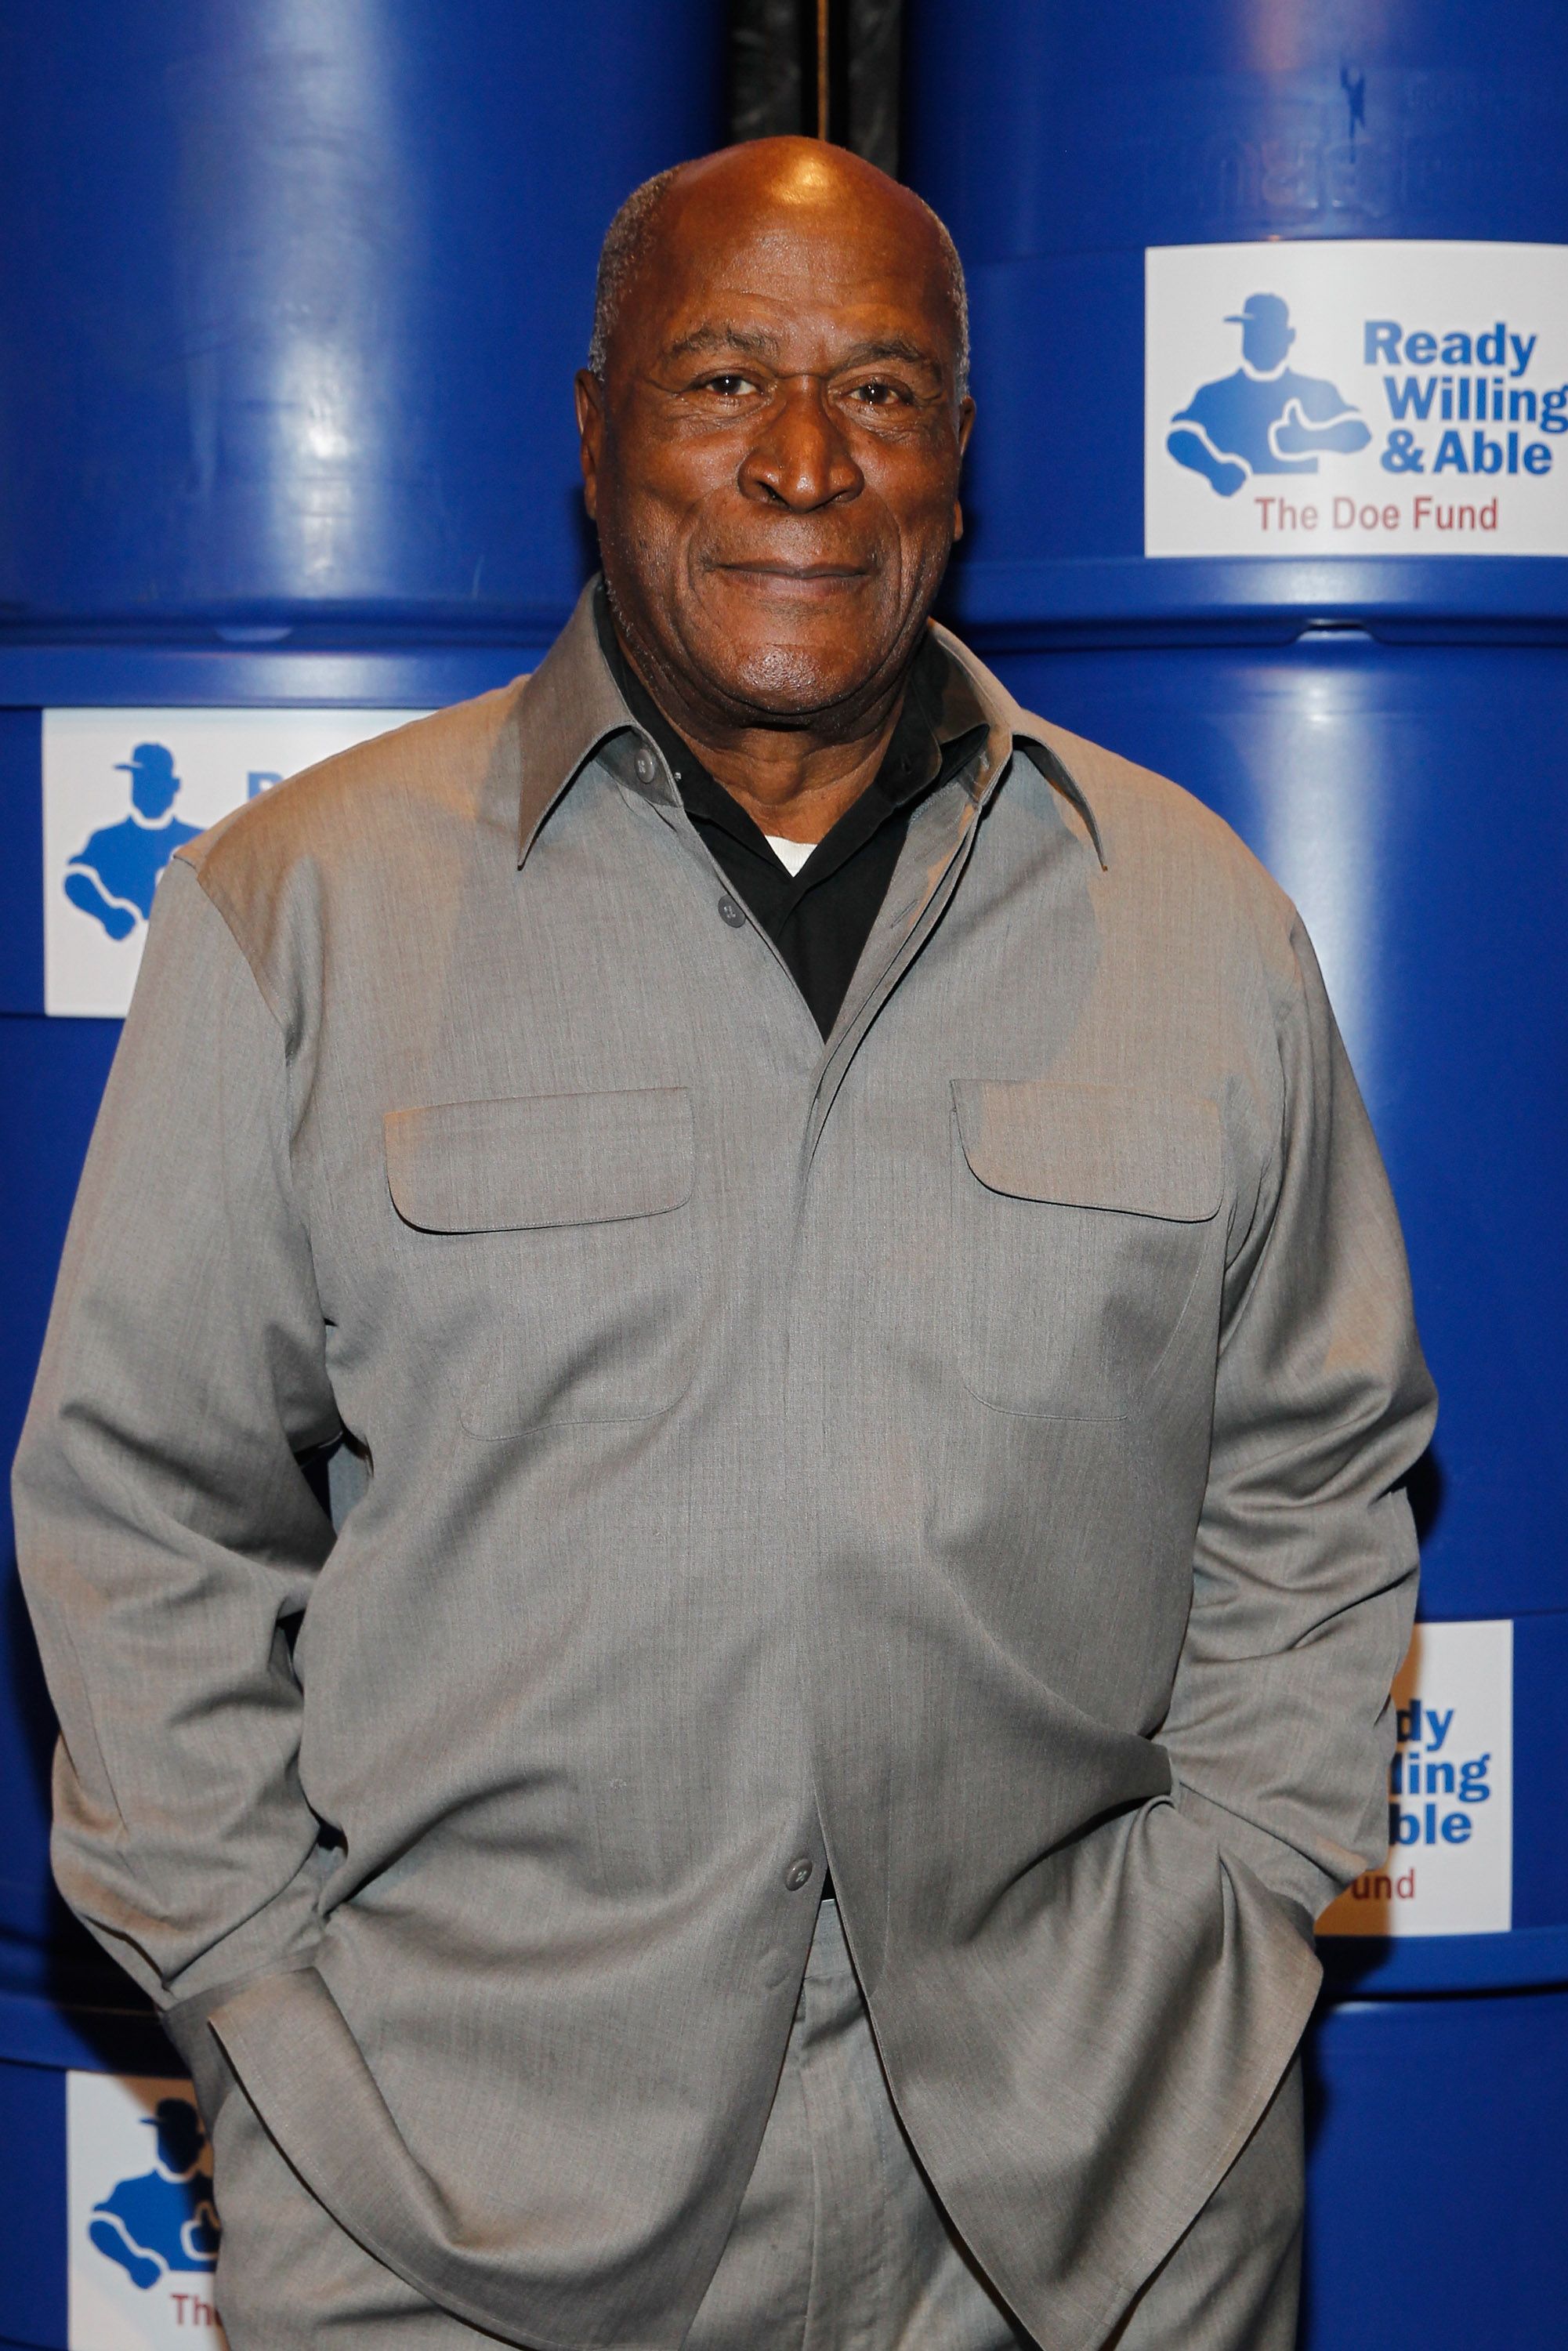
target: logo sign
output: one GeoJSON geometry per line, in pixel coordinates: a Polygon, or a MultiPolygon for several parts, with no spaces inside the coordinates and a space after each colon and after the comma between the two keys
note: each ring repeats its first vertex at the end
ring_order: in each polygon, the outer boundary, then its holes
{"type": "Polygon", "coordinates": [[[1149,556],[1568,555],[1568,246],[1399,240],[1318,240],[1152,248],[1145,255],[1145,551],[1149,556]]]}
{"type": "Polygon", "coordinates": [[[219,2240],[208,2146],[188,2082],[74,2071],[67,2074],[69,2351],[165,2351],[199,2342],[224,2351],[225,2339],[214,2305],[214,2275],[219,2240]]]}
{"type": "Polygon", "coordinates": [[[1398,1742],[1389,1777],[1389,1851],[1382,1866],[1363,1876],[1319,1918],[1319,1934],[1391,1936],[1469,1934],[1507,1931],[1511,1915],[1512,1624],[1506,1620],[1419,1625],[1394,1689],[1398,1742]]]}
{"type": "Polygon", "coordinates": [[[385,709],[74,709],[46,710],[43,722],[45,1002],[50,1014],[120,1018],[128,1009],[156,883],[177,849],[234,809],[309,765],[407,722],[420,713],[385,709]]]}

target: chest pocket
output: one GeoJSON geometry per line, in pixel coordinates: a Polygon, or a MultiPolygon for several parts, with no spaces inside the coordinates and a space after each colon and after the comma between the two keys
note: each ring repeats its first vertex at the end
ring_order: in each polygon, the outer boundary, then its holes
{"type": "Polygon", "coordinates": [[[409,1234],[408,1276],[444,1364],[432,1368],[459,1381],[463,1426],[480,1437],[501,1438],[545,1423],[629,1421],[653,1417],[677,1403],[692,1378],[699,1316],[699,1278],[690,1208],[695,1151],[690,1099],[684,1087],[498,1099],[395,1111],[383,1121],[391,1201],[409,1234]]]}
{"type": "Polygon", "coordinates": [[[1217,1105],[1203,1098],[1145,1089],[955,1081],[954,1199],[956,1294],[953,1314],[964,1381],[981,1400],[1001,1410],[1049,1417],[1122,1419],[1132,1414],[1170,1343],[1216,1244],[1214,1222],[1222,1195],[1221,1136],[1217,1105]]]}

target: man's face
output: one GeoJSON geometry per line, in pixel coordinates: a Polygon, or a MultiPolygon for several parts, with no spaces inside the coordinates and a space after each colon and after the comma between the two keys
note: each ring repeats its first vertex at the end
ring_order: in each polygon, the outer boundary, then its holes
{"type": "Polygon", "coordinates": [[[613,606],[644,666],[692,706],[732,725],[851,720],[901,674],[925,622],[959,526],[956,491],[972,409],[954,397],[956,326],[937,238],[906,193],[834,150],[793,141],[759,142],[691,168],[664,202],[645,261],[622,306],[605,386],[579,378],[585,480],[613,606]]]}

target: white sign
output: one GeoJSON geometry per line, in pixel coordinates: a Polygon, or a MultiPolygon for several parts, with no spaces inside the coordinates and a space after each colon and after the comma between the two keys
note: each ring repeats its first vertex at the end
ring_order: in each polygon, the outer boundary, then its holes
{"type": "Polygon", "coordinates": [[[177,848],[234,809],[308,766],[407,722],[420,713],[384,709],[47,709],[43,722],[45,1002],[49,1014],[120,1018],[129,1006],[156,883],[177,848]]]}
{"type": "Polygon", "coordinates": [[[1419,1625],[1394,1689],[1398,1742],[1390,1772],[1389,1851],[1383,1867],[1364,1874],[1319,1918],[1319,1934],[1392,1937],[1506,1932],[1511,1924],[1512,1624],[1502,1620],[1419,1625]]]}
{"type": "Polygon", "coordinates": [[[1150,556],[1568,555],[1568,246],[1400,240],[1313,240],[1150,248],[1145,255],[1145,552],[1150,556]]]}
{"type": "Polygon", "coordinates": [[[188,2082],[74,2071],[67,2074],[69,2351],[171,2351],[198,2344],[224,2351],[225,2338],[214,2304],[214,2275],[219,2234],[206,2139],[188,2082]]]}

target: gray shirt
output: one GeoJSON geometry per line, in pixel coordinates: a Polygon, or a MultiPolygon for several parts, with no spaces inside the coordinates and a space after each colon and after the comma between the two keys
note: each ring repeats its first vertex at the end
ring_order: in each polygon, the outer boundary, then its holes
{"type": "Polygon", "coordinates": [[[61,1724],[55,1865],[70,1903],[162,2006],[212,2117],[237,2081],[305,2180],[361,2241],[443,2305],[519,2345],[674,2346],[713,2270],[765,2123],[829,1862],[894,2094],[938,2192],[999,2288],[1047,2345],[1092,2344],[1201,2205],[1267,2103],[1313,2000],[1312,1914],[1385,1845],[1386,1695],[1411,1625],[1416,1556],[1400,1482],[1432,1426],[1394,1208],[1306,937],[1290,905],[1224,825],[1174,787],[1026,715],[948,635],[947,736],[985,716],[984,747],[916,809],[887,897],[826,1041],[771,943],[737,904],[603,666],[586,601],[535,677],[329,761],[207,832],[171,867],[83,1183],[16,1483],[23,1570],[61,1724]],[[367,1490],[336,1534],[300,1460],[346,1430],[371,1467],[367,1490]]]}

